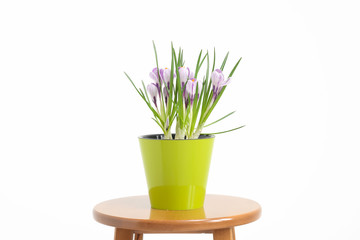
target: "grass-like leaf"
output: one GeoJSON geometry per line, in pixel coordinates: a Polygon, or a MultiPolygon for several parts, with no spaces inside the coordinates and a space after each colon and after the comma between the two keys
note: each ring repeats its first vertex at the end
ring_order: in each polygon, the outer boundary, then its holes
{"type": "Polygon", "coordinates": [[[220,68],[221,71],[223,71],[226,64],[228,57],[229,53],[228,51],[224,59],[220,68]]]}
{"type": "Polygon", "coordinates": [[[216,123],[226,118],[236,112],[234,111],[217,120],[211,123],[204,126],[205,127],[207,127],[216,123]]]}
{"type": "Polygon", "coordinates": [[[144,93],[143,93],[142,89],[138,88],[140,89],[137,88],[129,76],[125,71],[124,73],[130,81],[138,93],[140,95],[147,105],[152,112],[155,117],[159,119],[160,119],[162,125],[163,124],[165,123],[162,121],[160,116],[153,107],[152,107],[150,102],[148,101],[147,100],[144,93]]]}
{"type": "Polygon", "coordinates": [[[155,56],[157,69],[158,77],[160,77],[159,73],[158,60],[157,52],[156,47],[154,41],[152,41],[153,43],[153,45],[155,56]]]}
{"type": "Polygon", "coordinates": [[[200,69],[199,64],[200,66],[201,57],[202,53],[202,49],[199,54],[197,62],[195,71],[194,78],[197,78],[197,75],[200,69]]]}
{"type": "Polygon", "coordinates": [[[229,73],[229,78],[232,77],[232,76],[234,73],[239,64],[242,59],[242,56],[237,62],[233,68],[230,74],[229,73]]]}
{"type": "Polygon", "coordinates": [[[201,133],[204,134],[208,135],[215,134],[213,135],[217,134],[220,134],[229,132],[234,131],[241,128],[245,126],[245,125],[238,127],[228,130],[219,132],[211,133],[201,133]]]}
{"type": "Polygon", "coordinates": [[[161,128],[164,133],[165,133],[165,129],[163,127],[158,121],[157,119],[153,118],[152,118],[159,126],[161,128]]]}
{"type": "MultiPolygon", "coordinates": [[[[142,80],[142,84],[144,89],[145,94],[143,95],[145,95],[148,102],[150,102],[150,100],[148,96],[148,94],[144,83],[142,80]]],[[[141,90],[141,89],[140,88],[140,90],[141,90]]]]}
{"type": "Polygon", "coordinates": [[[133,86],[141,97],[144,98],[144,96],[143,96],[135,85],[134,83],[126,72],[123,73],[126,75],[126,76],[130,81],[133,86]]]}
{"type": "Polygon", "coordinates": [[[212,72],[213,72],[215,68],[216,57],[215,46],[214,48],[214,52],[213,65],[211,73],[212,72]]]}

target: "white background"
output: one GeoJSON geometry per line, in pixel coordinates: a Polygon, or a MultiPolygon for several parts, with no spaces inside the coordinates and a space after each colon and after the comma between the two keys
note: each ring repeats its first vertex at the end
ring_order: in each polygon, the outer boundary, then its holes
{"type": "MultiPolygon", "coordinates": [[[[257,222],[236,228],[237,239],[360,239],[359,152],[360,129],[359,103],[360,57],[359,8],[356,1],[322,1],[318,0],[288,1],[156,1],[0,1],[0,239],[112,239],[113,229],[95,222],[92,217],[92,206],[103,200],[125,196],[147,194],[147,190],[137,136],[159,131],[148,110],[124,76],[124,70],[140,85],[141,80],[150,81],[148,74],[155,65],[151,40],[157,43],[161,68],[169,66],[170,42],[183,47],[186,65],[193,69],[199,49],[217,49],[219,63],[229,49],[230,53],[227,72],[241,55],[243,60],[225,94],[212,116],[213,121],[233,110],[238,110],[235,115],[209,130],[223,130],[243,123],[247,127],[235,132],[217,136],[214,148],[207,192],[252,198],[263,206],[263,217],[257,222]]],[[[166,239],[171,236],[151,236],[146,239],[166,239]]],[[[211,239],[211,236],[196,235],[194,239],[211,239]]]]}

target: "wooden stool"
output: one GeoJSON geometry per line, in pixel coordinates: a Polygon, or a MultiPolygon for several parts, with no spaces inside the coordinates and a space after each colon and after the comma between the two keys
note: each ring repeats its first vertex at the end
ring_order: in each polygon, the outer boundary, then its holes
{"type": "Polygon", "coordinates": [[[242,198],[218,195],[206,195],[204,207],[200,209],[181,211],[173,211],[153,209],[151,208],[148,196],[138,196],[115,199],[103,202],[94,207],[93,212],[95,220],[103,224],[115,227],[115,240],[142,240],[144,233],[212,233],[214,240],[235,240],[235,234],[234,227],[240,225],[250,223],[258,219],[261,213],[261,208],[259,204],[251,200],[242,198]]]}

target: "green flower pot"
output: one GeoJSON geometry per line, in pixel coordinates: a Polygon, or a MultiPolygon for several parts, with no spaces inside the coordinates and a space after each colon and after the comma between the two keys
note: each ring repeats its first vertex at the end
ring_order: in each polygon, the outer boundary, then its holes
{"type": "Polygon", "coordinates": [[[207,181],[214,139],[214,135],[201,135],[199,139],[183,140],[167,140],[161,139],[161,135],[147,135],[139,137],[140,146],[143,160],[149,193],[151,207],[156,209],[177,210],[186,210],[202,208],[204,201],[207,181]]]}

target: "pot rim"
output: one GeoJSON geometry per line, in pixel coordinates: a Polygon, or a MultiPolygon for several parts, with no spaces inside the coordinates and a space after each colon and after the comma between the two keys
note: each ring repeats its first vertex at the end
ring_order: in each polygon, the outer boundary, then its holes
{"type": "MultiPolygon", "coordinates": [[[[138,137],[139,139],[152,140],[170,141],[185,141],[198,140],[202,140],[215,138],[215,135],[211,134],[200,134],[199,138],[197,139],[163,139],[160,137],[165,135],[163,134],[145,134],[147,135],[142,135],[138,137]]],[[[176,134],[172,134],[173,138],[175,135],[176,134]]]]}

